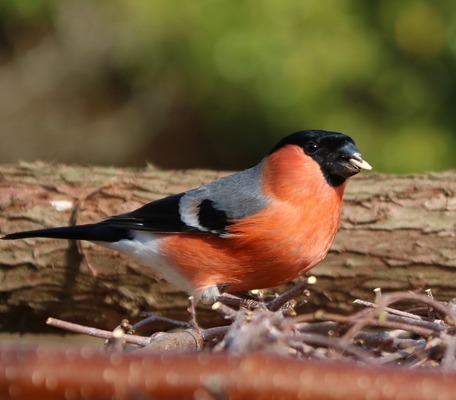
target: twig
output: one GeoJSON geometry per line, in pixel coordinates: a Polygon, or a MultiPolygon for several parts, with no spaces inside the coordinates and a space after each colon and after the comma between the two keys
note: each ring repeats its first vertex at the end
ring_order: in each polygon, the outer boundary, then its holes
{"type": "Polygon", "coordinates": [[[209,328],[201,331],[203,339],[206,345],[210,344],[214,345],[220,342],[225,336],[227,332],[230,327],[228,326],[223,326],[219,327],[209,328]]]}
{"type": "MultiPolygon", "coordinates": [[[[422,320],[422,318],[414,314],[407,312],[399,310],[394,309],[389,307],[384,307],[384,310],[392,314],[394,314],[410,318],[411,319],[417,319],[422,320]]],[[[353,304],[361,305],[367,307],[374,308],[378,308],[379,306],[378,304],[367,301],[361,299],[357,299],[353,301],[353,304]]]]}
{"type": "Polygon", "coordinates": [[[240,298],[236,296],[229,294],[224,294],[220,296],[218,296],[217,301],[221,302],[223,304],[237,308],[244,308],[253,310],[254,309],[258,307],[263,303],[255,300],[240,298]]]}
{"type": "Polygon", "coordinates": [[[139,316],[145,318],[133,325],[133,331],[143,331],[148,329],[151,330],[153,325],[162,325],[158,328],[159,329],[155,328],[152,333],[156,332],[158,330],[165,330],[165,327],[169,327],[186,328],[190,327],[189,322],[180,321],[160,316],[150,313],[143,312],[139,316]]]}
{"type": "MultiPolygon", "coordinates": [[[[435,312],[433,308],[432,307],[428,307],[428,320],[430,321],[434,321],[435,319],[435,312]]],[[[433,301],[434,301],[434,299],[433,294],[431,289],[426,289],[425,292],[428,297],[433,301]]]]}
{"type": "Polygon", "coordinates": [[[391,305],[391,304],[403,301],[412,301],[425,304],[431,307],[436,311],[447,317],[446,322],[450,325],[456,325],[456,315],[455,311],[448,307],[436,301],[431,299],[427,296],[409,292],[392,292],[394,293],[389,293],[383,296],[381,301],[378,307],[381,309],[391,305]]]}
{"type": "Polygon", "coordinates": [[[218,301],[213,304],[211,308],[215,311],[222,315],[224,319],[233,321],[236,317],[237,311],[231,308],[219,301],[218,301]]]}
{"type": "MultiPolygon", "coordinates": [[[[65,330],[71,332],[83,334],[104,339],[113,339],[113,332],[85,326],[53,318],[47,318],[46,324],[51,326],[65,330]]],[[[150,343],[150,339],[147,337],[138,336],[134,335],[124,335],[123,339],[126,343],[135,344],[141,346],[145,346],[150,343]]]]}
{"type": "Polygon", "coordinates": [[[435,311],[449,322],[454,321],[455,311],[448,305],[440,303],[429,296],[406,292],[382,294],[380,290],[375,291],[377,304],[361,300],[355,302],[366,307],[354,314],[346,316],[320,311],[293,317],[284,312],[293,308],[284,308],[287,304],[291,307],[308,286],[309,281],[304,281],[266,304],[260,295],[247,299],[225,294],[219,298],[225,302],[216,302],[212,308],[234,323],[229,326],[220,326],[204,329],[197,328],[194,303],[189,299],[190,324],[153,315],[132,326],[125,319],[113,333],[49,318],[48,324],[72,331],[108,339],[112,350],[121,350],[126,342],[160,352],[166,351],[195,352],[212,348],[213,352],[221,351],[242,354],[266,349],[271,352],[292,354],[296,357],[307,357],[321,359],[358,360],[368,364],[398,364],[416,368],[423,365],[434,366],[439,363],[446,369],[455,366],[456,328],[440,320],[430,320],[418,315],[391,307],[393,303],[404,301],[424,304],[430,316],[435,311]],[[169,333],[157,332],[151,338],[132,335],[134,330],[148,328],[153,324],[161,324],[167,327],[192,328],[169,333]]]}
{"type": "Polygon", "coordinates": [[[302,295],[305,290],[311,285],[316,283],[316,278],[312,276],[302,281],[292,287],[281,295],[267,303],[266,306],[270,311],[277,311],[288,302],[298,296],[302,295]]]}
{"type": "Polygon", "coordinates": [[[369,365],[372,365],[376,363],[369,352],[365,351],[361,348],[353,345],[352,344],[346,345],[339,339],[316,334],[301,333],[289,336],[289,338],[292,339],[316,346],[323,346],[337,350],[341,355],[346,354],[350,354],[354,356],[359,360],[369,365]]]}

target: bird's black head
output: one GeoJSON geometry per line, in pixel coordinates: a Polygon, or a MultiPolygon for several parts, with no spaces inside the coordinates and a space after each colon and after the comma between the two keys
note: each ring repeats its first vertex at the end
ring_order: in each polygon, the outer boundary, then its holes
{"type": "Polygon", "coordinates": [[[271,154],[288,145],[296,145],[302,148],[305,154],[314,159],[319,165],[328,184],[334,187],[338,186],[344,183],[346,179],[356,174],[362,169],[371,169],[371,167],[362,157],[352,138],[341,133],[321,130],[307,130],[294,133],[284,138],[272,149],[271,154]]]}

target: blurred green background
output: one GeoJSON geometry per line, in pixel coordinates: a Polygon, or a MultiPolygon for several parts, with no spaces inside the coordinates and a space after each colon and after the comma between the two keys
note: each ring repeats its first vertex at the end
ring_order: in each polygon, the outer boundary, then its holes
{"type": "Polygon", "coordinates": [[[351,135],[375,170],[387,172],[414,172],[452,168],[456,166],[456,9],[454,1],[340,0],[277,1],[203,0],[184,1],[156,0],[0,0],[0,163],[42,159],[50,161],[142,166],[147,162],[171,168],[203,167],[240,169],[256,163],[279,138],[295,131],[309,128],[335,130],[351,135]]]}

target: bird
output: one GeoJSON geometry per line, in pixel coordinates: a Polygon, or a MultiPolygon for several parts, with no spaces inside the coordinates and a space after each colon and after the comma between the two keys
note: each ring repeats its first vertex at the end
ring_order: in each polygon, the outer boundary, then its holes
{"type": "Polygon", "coordinates": [[[319,263],[327,254],[339,227],[343,194],[349,178],[360,172],[373,169],[364,159],[352,138],[342,133],[322,130],[304,130],[289,135],[280,140],[260,162],[251,168],[225,176],[193,189],[156,200],[130,212],[115,215],[96,223],[33,230],[7,234],[1,239],[8,240],[39,237],[89,241],[123,253],[152,270],[157,277],[164,279],[202,303],[214,303],[221,293],[231,293],[275,287],[295,279],[319,263]]]}

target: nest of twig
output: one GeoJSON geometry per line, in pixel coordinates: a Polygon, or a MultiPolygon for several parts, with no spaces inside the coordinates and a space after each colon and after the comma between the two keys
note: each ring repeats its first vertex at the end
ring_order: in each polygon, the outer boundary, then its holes
{"type": "Polygon", "coordinates": [[[334,360],[372,365],[442,368],[455,368],[456,332],[456,308],[453,302],[446,303],[435,300],[430,290],[423,294],[412,292],[397,292],[382,295],[378,288],[375,292],[375,301],[354,300],[361,310],[351,315],[340,315],[318,311],[313,313],[297,315],[296,311],[309,295],[308,287],[316,280],[312,277],[301,282],[282,295],[263,295],[259,293],[244,293],[239,296],[222,295],[212,308],[222,314],[231,324],[203,329],[197,326],[194,304],[190,299],[189,322],[177,321],[149,314],[138,323],[131,325],[125,320],[111,332],[73,324],[49,318],[48,323],[53,326],[106,339],[105,347],[111,351],[148,349],[158,351],[172,350],[181,352],[202,351],[214,353],[224,352],[232,354],[242,354],[261,351],[302,359],[334,360]]]}

